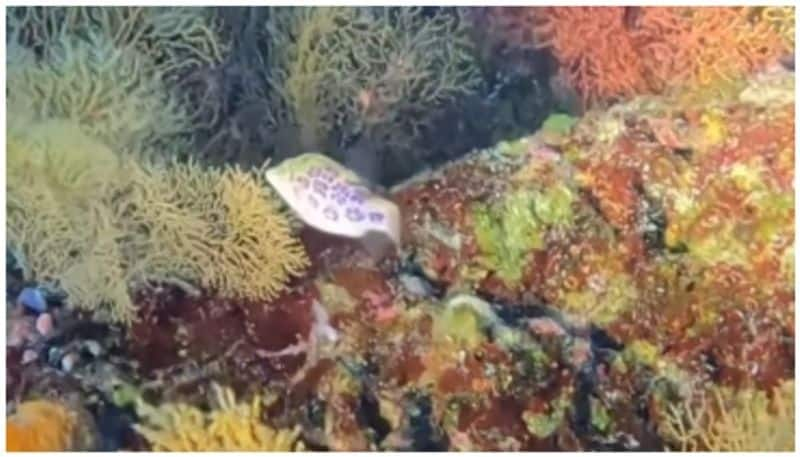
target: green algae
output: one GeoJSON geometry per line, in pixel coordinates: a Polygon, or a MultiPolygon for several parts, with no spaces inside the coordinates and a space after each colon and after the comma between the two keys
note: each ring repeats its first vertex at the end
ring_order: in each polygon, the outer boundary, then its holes
{"type": "Polygon", "coordinates": [[[476,240],[482,255],[481,260],[484,266],[497,272],[498,276],[508,284],[515,284],[522,278],[528,255],[532,251],[544,249],[548,230],[552,227],[562,227],[570,224],[574,216],[572,207],[575,197],[573,191],[566,186],[560,184],[542,191],[519,190],[506,195],[500,202],[493,205],[477,204],[473,207],[476,240]]]}

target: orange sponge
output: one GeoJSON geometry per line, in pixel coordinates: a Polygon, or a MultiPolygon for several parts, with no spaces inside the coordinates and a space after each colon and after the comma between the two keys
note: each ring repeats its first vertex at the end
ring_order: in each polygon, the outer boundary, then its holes
{"type": "Polygon", "coordinates": [[[25,402],[19,405],[15,414],[7,418],[6,429],[6,451],[67,451],[74,450],[75,444],[75,433],[78,422],[78,414],[59,403],[43,400],[25,402]]]}

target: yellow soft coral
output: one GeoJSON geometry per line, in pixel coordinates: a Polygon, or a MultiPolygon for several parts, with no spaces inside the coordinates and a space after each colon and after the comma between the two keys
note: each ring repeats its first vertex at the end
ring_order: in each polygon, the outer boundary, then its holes
{"type": "Polygon", "coordinates": [[[205,169],[194,163],[151,164],[120,156],[83,133],[73,121],[11,121],[7,138],[8,158],[8,244],[21,262],[27,279],[53,284],[66,291],[68,305],[90,311],[101,320],[129,323],[137,317],[131,292],[154,281],[197,286],[226,297],[265,300],[275,297],[290,277],[300,273],[308,263],[303,247],[291,234],[289,223],[263,177],[263,170],[245,171],[237,168],[205,169]]]}
{"type": "Polygon", "coordinates": [[[57,284],[68,293],[68,305],[92,311],[119,321],[132,319],[133,306],[126,286],[128,266],[118,249],[117,242],[123,235],[111,208],[103,198],[113,193],[113,186],[124,186],[127,181],[123,164],[110,149],[86,135],[72,121],[50,120],[36,122],[24,116],[15,117],[9,123],[7,142],[7,233],[9,246],[20,259],[26,278],[57,284]]]}
{"type": "Polygon", "coordinates": [[[77,429],[77,414],[60,403],[43,400],[25,402],[19,405],[15,413],[7,418],[6,429],[6,450],[11,452],[26,451],[56,451],[69,451],[74,450],[77,443],[75,433],[77,429]]]}
{"type": "Polygon", "coordinates": [[[308,263],[303,247],[292,236],[289,221],[280,211],[277,199],[270,192],[261,172],[248,172],[238,168],[206,169],[194,162],[184,163],[173,162],[166,167],[150,166],[144,170],[141,178],[148,203],[140,208],[142,222],[151,235],[152,247],[150,260],[153,277],[177,277],[197,283],[226,297],[253,299],[271,299],[280,291],[289,276],[300,274],[308,263]]]}
{"type": "Polygon", "coordinates": [[[757,451],[792,451],[794,447],[794,380],[786,380],[773,390],[771,398],[765,392],[752,389],[746,389],[735,391],[725,387],[714,386],[710,391],[710,398],[702,398],[698,406],[685,404],[672,408],[664,425],[667,437],[676,442],[683,450],[734,451],[738,452],[757,451]]]}
{"type": "Polygon", "coordinates": [[[261,422],[262,398],[256,395],[250,404],[238,403],[231,389],[213,385],[218,408],[208,413],[186,404],[168,404],[155,408],[140,402],[137,408],[145,423],[135,426],[136,430],[150,442],[154,451],[284,451],[302,450],[302,443],[298,441],[299,429],[274,429],[261,422]]]}

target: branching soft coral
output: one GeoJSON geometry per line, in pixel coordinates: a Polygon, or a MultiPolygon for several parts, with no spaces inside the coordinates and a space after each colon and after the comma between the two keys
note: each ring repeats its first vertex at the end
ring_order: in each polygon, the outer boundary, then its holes
{"type": "Polygon", "coordinates": [[[788,29],[793,29],[793,11],[745,7],[700,8],[688,7],[545,7],[515,16],[505,14],[506,21],[520,26],[509,27],[509,39],[516,46],[541,48],[550,47],[561,65],[561,72],[582,95],[587,105],[647,93],[657,93],[675,86],[698,86],[712,87],[749,74],[774,62],[783,54],[792,52],[788,29]],[[520,42],[519,27],[533,28],[531,43],[520,42]]]}
{"type": "Polygon", "coordinates": [[[254,396],[251,404],[237,403],[232,390],[213,385],[218,408],[207,413],[187,404],[166,404],[155,408],[142,402],[136,407],[144,422],[134,428],[152,444],[152,450],[157,452],[170,451],[194,452],[205,451],[290,451],[302,449],[302,443],[298,441],[299,430],[274,429],[261,422],[262,400],[260,396],[254,396]]]}
{"type": "Polygon", "coordinates": [[[181,106],[162,81],[159,74],[151,72],[149,60],[134,48],[120,48],[94,33],[85,38],[65,37],[49,45],[40,60],[32,52],[18,45],[10,45],[7,63],[8,81],[9,112],[18,115],[21,110],[30,110],[42,119],[63,118],[76,121],[84,130],[116,150],[122,150],[141,155],[165,155],[164,146],[174,146],[176,138],[189,130],[189,115],[181,106]]]}
{"type": "Polygon", "coordinates": [[[9,113],[29,108],[43,119],[55,117],[76,120],[88,132],[110,145],[114,150],[159,157],[177,153],[185,154],[185,142],[190,137],[192,120],[197,116],[187,108],[195,102],[181,99],[177,87],[188,73],[202,67],[210,67],[221,61],[226,48],[218,36],[209,11],[203,8],[83,7],[15,7],[7,9],[9,55],[7,61],[8,75],[9,113]]]}
{"type": "Polygon", "coordinates": [[[306,151],[318,148],[334,127],[346,127],[354,133],[373,128],[388,127],[407,130],[412,136],[423,121],[423,113],[474,89],[478,81],[477,69],[468,51],[469,45],[465,32],[456,19],[439,11],[432,17],[425,17],[419,8],[381,8],[317,7],[311,8],[273,8],[267,27],[273,39],[267,63],[276,70],[270,84],[275,92],[271,108],[275,113],[272,117],[300,125],[301,143],[306,151]]]}
{"type": "Polygon", "coordinates": [[[237,169],[204,169],[193,163],[142,164],[128,158],[123,159],[67,121],[48,121],[35,127],[20,120],[10,123],[8,138],[8,243],[22,261],[26,277],[58,286],[68,294],[67,302],[71,307],[93,311],[98,319],[129,323],[136,318],[136,310],[130,292],[153,281],[173,282],[179,285],[196,284],[210,292],[229,297],[264,300],[274,297],[291,275],[299,274],[308,263],[303,248],[292,236],[288,221],[280,211],[275,197],[270,194],[262,172],[247,172],[237,169]]]}
{"type": "Polygon", "coordinates": [[[142,170],[139,186],[145,200],[152,203],[138,206],[138,214],[153,246],[148,261],[152,277],[176,276],[198,282],[204,287],[230,297],[252,299],[271,299],[279,292],[290,275],[299,275],[308,264],[302,246],[293,239],[288,221],[280,214],[278,200],[270,191],[262,170],[248,172],[235,168],[205,170],[193,162],[183,164],[174,162],[165,168],[150,166],[142,170]]]}
{"type": "Polygon", "coordinates": [[[65,38],[73,38],[90,34],[97,35],[99,40],[119,49],[134,49],[147,57],[154,71],[173,81],[193,67],[212,65],[220,62],[227,50],[225,43],[220,39],[210,11],[206,8],[184,7],[111,7],[75,6],[69,7],[14,7],[7,10],[7,19],[10,41],[32,48],[38,53],[46,53],[51,46],[65,38]]]}
{"type": "Polygon", "coordinates": [[[33,132],[20,131],[27,127],[24,118],[14,118],[9,124],[7,135],[7,233],[9,245],[20,259],[26,278],[58,285],[68,293],[68,303],[73,306],[111,315],[113,320],[130,320],[133,307],[127,290],[124,272],[126,266],[117,249],[117,240],[122,234],[111,209],[102,197],[112,192],[111,185],[123,185],[126,181],[121,161],[108,148],[82,133],[73,123],[61,120],[52,120],[41,123],[33,132]]]}
{"type": "Polygon", "coordinates": [[[736,391],[723,387],[714,386],[700,400],[696,406],[686,403],[672,408],[664,424],[666,435],[685,451],[733,451],[737,452],[768,451],[794,451],[794,380],[786,380],[768,395],[764,392],[751,389],[736,391]]]}

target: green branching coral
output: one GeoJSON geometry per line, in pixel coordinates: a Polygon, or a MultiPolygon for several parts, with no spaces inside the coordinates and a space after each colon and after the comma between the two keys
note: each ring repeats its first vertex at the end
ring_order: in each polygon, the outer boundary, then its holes
{"type": "Polygon", "coordinates": [[[183,151],[195,117],[187,108],[193,101],[179,99],[178,85],[191,71],[220,63],[228,48],[218,35],[209,10],[201,8],[86,7],[15,7],[7,9],[8,37],[8,76],[9,112],[14,113],[21,109],[31,109],[42,119],[63,118],[77,121],[86,131],[102,140],[116,151],[148,156],[166,156],[183,151]]]}
{"type": "Polygon", "coordinates": [[[159,74],[150,70],[148,58],[132,48],[121,48],[95,34],[82,38],[66,36],[47,47],[43,58],[37,59],[32,52],[17,45],[10,45],[7,63],[8,73],[8,96],[9,112],[15,115],[22,109],[32,111],[41,119],[62,118],[76,121],[86,132],[99,139],[114,149],[142,155],[164,155],[164,146],[174,146],[177,138],[189,129],[189,116],[163,82],[159,74]]]}
{"type": "Polygon", "coordinates": [[[272,40],[266,63],[276,71],[269,82],[274,92],[272,105],[273,117],[287,123],[299,125],[302,145],[307,151],[320,146],[334,127],[345,127],[354,132],[384,128],[407,131],[412,136],[425,121],[424,113],[475,88],[479,81],[477,68],[469,52],[469,42],[462,25],[454,16],[440,12],[431,17],[424,16],[419,8],[374,8],[317,7],[313,8],[273,8],[266,28],[272,40]]]}
{"type": "Polygon", "coordinates": [[[222,60],[227,50],[227,45],[220,38],[210,10],[206,8],[186,7],[115,7],[71,6],[67,7],[12,7],[7,10],[8,35],[11,42],[20,44],[41,53],[67,37],[78,37],[90,34],[98,36],[98,40],[107,42],[111,46],[121,49],[131,48],[146,56],[153,70],[172,82],[191,68],[214,65],[222,60]]]}
{"type": "Polygon", "coordinates": [[[476,204],[473,208],[473,218],[475,226],[475,236],[482,255],[481,259],[489,269],[495,270],[502,279],[510,284],[519,281],[523,275],[527,257],[531,251],[544,248],[547,231],[551,228],[567,226],[572,222],[573,214],[572,204],[576,197],[570,188],[561,183],[540,191],[522,190],[513,192],[505,196],[502,201],[494,205],[476,204]]]}
{"type": "Polygon", "coordinates": [[[90,311],[100,320],[129,323],[137,316],[130,292],[153,281],[171,282],[186,287],[198,284],[210,292],[233,298],[268,299],[276,296],[290,276],[301,273],[307,263],[303,248],[292,236],[287,218],[282,214],[260,171],[246,172],[239,169],[204,169],[193,163],[143,164],[116,154],[70,122],[62,120],[31,124],[16,120],[8,125],[8,243],[23,265],[26,278],[56,285],[66,292],[69,306],[90,311]]]}

